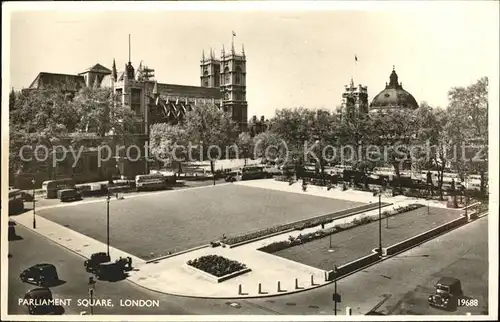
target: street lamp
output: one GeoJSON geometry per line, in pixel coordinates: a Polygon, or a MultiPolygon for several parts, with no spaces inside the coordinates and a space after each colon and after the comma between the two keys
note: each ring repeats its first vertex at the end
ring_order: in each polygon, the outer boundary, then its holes
{"type": "Polygon", "coordinates": [[[107,255],[110,256],[109,247],[110,244],[109,239],[109,205],[111,197],[110,198],[109,191],[108,190],[108,194],[106,199],[107,207],[107,211],[106,215],[107,221],[107,255]]]}
{"type": "Polygon", "coordinates": [[[36,182],[34,178],[32,180],[33,197],[33,229],[36,229],[36,225],[35,208],[35,182],[36,182]]]}
{"type": "Polygon", "coordinates": [[[90,314],[93,315],[93,306],[94,308],[93,299],[95,290],[95,286],[96,282],[93,277],[89,277],[89,283],[88,281],[89,287],[90,305],[90,314]]]}
{"type": "Polygon", "coordinates": [[[381,218],[382,220],[381,213],[381,190],[374,192],[374,196],[377,196],[378,194],[379,216],[379,245],[378,250],[380,258],[382,255],[382,238],[381,233],[382,235],[382,231],[381,218]]]}

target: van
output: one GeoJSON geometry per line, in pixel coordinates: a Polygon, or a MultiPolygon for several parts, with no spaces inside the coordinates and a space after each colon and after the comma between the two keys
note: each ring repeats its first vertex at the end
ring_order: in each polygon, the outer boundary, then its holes
{"type": "Polygon", "coordinates": [[[57,191],[63,189],[73,189],[76,187],[74,179],[70,178],[64,178],[66,179],[62,179],[45,181],[42,184],[42,191],[43,191],[46,198],[57,198],[58,196],[57,191]]]}
{"type": "Polygon", "coordinates": [[[81,199],[81,195],[78,193],[76,189],[63,189],[57,191],[57,195],[58,199],[63,202],[80,200],[81,199]]]}

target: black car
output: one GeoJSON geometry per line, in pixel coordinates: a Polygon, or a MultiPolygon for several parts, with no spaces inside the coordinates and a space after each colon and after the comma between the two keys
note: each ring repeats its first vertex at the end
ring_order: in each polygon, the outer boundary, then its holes
{"type": "Polygon", "coordinates": [[[435,285],[436,289],[434,294],[431,294],[428,298],[428,302],[430,306],[450,311],[453,311],[457,309],[457,302],[459,298],[463,296],[463,292],[460,280],[455,278],[449,277],[443,277],[435,285]]]}
{"type": "Polygon", "coordinates": [[[49,288],[39,288],[33,289],[26,293],[24,297],[24,302],[28,309],[29,315],[35,315],[50,314],[54,312],[54,307],[52,304],[53,297],[51,292],[49,288]]]}
{"type": "Polygon", "coordinates": [[[35,284],[40,286],[49,285],[59,280],[56,267],[51,264],[44,263],[40,264],[37,264],[25,270],[20,274],[20,278],[22,282],[35,284]]]}
{"type": "Polygon", "coordinates": [[[91,259],[84,261],[84,266],[87,272],[95,272],[101,263],[111,262],[110,256],[106,254],[108,253],[103,252],[99,252],[97,253],[93,253],[90,258],[91,259]]]}
{"type": "Polygon", "coordinates": [[[112,281],[122,280],[125,276],[124,268],[123,264],[119,261],[112,262],[100,263],[96,269],[95,272],[96,277],[101,280],[112,281]]]}

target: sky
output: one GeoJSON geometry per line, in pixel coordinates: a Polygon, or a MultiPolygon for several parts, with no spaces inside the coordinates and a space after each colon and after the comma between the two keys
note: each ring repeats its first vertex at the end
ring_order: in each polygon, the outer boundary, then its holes
{"type": "Polygon", "coordinates": [[[384,88],[394,65],[404,89],[412,93],[418,102],[426,101],[432,106],[446,107],[448,103],[448,89],[457,86],[468,86],[483,76],[498,77],[498,3],[464,1],[459,3],[449,2],[390,5],[370,1],[371,5],[347,6],[335,11],[333,6],[310,8],[281,3],[269,8],[254,2],[251,10],[244,10],[233,2],[229,8],[223,3],[209,7],[172,7],[158,7],[152,10],[119,11],[117,6],[77,12],[75,7],[52,6],[50,10],[13,12],[10,17],[10,87],[17,89],[28,87],[39,72],[76,74],[98,63],[110,68],[114,58],[120,71],[128,60],[128,35],[131,34],[131,56],[135,68],[142,62],[155,70],[157,82],[200,86],[200,62],[202,50],[207,54],[212,47],[219,56],[223,45],[230,49],[232,30],[236,33],[234,43],[237,50],[244,44],[247,61],[247,87],[248,115],[272,117],[277,109],[297,107],[334,109],[340,104],[344,86],[354,77],[354,83],[368,86],[369,101],[384,88]]]}

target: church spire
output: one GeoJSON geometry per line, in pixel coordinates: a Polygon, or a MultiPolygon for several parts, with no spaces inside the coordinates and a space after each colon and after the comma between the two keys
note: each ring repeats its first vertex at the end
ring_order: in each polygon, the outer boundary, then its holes
{"type": "Polygon", "coordinates": [[[202,60],[204,63],[205,59],[205,53],[203,48],[202,53],[202,60]]]}
{"type": "Polygon", "coordinates": [[[115,82],[117,81],[117,70],[116,66],[115,59],[113,59],[112,73],[112,77],[115,82]]]}
{"type": "Polygon", "coordinates": [[[241,52],[243,57],[245,57],[245,51],[243,43],[242,46],[242,52],[241,52]]]}

